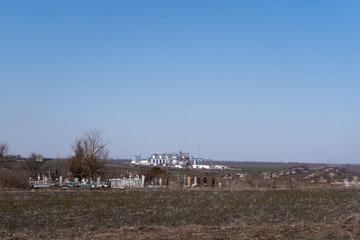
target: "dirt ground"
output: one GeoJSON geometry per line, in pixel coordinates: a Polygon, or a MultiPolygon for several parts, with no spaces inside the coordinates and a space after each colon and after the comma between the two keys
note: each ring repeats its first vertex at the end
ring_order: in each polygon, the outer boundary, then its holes
{"type": "Polygon", "coordinates": [[[160,191],[144,190],[134,191],[78,191],[0,192],[0,239],[155,239],[360,239],[360,189],[309,189],[304,190],[239,191],[188,191],[182,190],[160,191]]]}
{"type": "Polygon", "coordinates": [[[71,239],[96,239],[100,240],[105,239],[270,239],[278,240],[281,239],[360,239],[360,229],[358,225],[359,220],[359,216],[356,215],[349,218],[347,222],[332,224],[308,224],[304,223],[289,225],[257,226],[250,225],[230,226],[208,226],[194,225],[175,228],[171,227],[154,226],[134,227],[126,227],[115,229],[109,229],[106,231],[94,233],[71,239]]]}

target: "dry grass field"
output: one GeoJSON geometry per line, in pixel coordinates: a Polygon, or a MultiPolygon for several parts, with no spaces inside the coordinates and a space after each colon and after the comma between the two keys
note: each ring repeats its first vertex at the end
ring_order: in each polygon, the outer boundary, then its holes
{"type": "Polygon", "coordinates": [[[49,239],[53,238],[70,239],[225,239],[360,239],[360,189],[336,189],[278,190],[258,191],[254,190],[244,191],[237,191],[213,189],[205,190],[124,190],[120,191],[106,190],[71,190],[67,189],[42,191],[16,191],[0,192],[0,239],[49,239]]]}

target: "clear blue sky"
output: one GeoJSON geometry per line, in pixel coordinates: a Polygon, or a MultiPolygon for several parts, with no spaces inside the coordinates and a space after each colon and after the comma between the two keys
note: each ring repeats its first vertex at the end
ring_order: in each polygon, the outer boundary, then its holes
{"type": "Polygon", "coordinates": [[[72,154],[71,145],[74,139],[90,127],[102,130],[104,139],[109,143],[110,156],[114,158],[127,158],[139,153],[146,158],[152,151],[186,151],[196,156],[201,141],[201,156],[218,160],[251,161],[286,161],[342,163],[360,163],[360,30],[360,1],[238,1],[146,1],[28,1],[0,0],[0,142],[6,141],[10,147],[10,153],[26,156],[33,151],[48,157],[66,157],[72,154]]]}

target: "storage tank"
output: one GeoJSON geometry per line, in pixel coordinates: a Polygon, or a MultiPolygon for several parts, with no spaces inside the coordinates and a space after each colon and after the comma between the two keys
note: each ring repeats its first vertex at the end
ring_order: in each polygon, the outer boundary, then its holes
{"type": "Polygon", "coordinates": [[[159,154],[153,153],[150,158],[150,163],[153,164],[157,164],[158,155],[159,154]]]}
{"type": "Polygon", "coordinates": [[[140,155],[133,155],[131,159],[131,163],[136,163],[141,161],[141,159],[140,155]]]}
{"type": "Polygon", "coordinates": [[[182,155],[181,158],[183,161],[189,161],[189,156],[185,155],[182,155]]]}
{"type": "Polygon", "coordinates": [[[159,153],[159,164],[164,164],[165,162],[165,154],[161,153],[160,155],[159,153]]]}
{"type": "Polygon", "coordinates": [[[178,165],[179,163],[179,158],[177,154],[173,154],[175,155],[172,155],[172,165],[178,165]]]}
{"type": "Polygon", "coordinates": [[[172,154],[166,154],[165,158],[166,162],[167,165],[171,165],[172,163],[172,154]]]}
{"type": "Polygon", "coordinates": [[[188,162],[186,161],[181,160],[180,162],[179,160],[179,165],[183,166],[183,167],[187,166],[188,162]]]}
{"type": "Polygon", "coordinates": [[[180,165],[185,166],[189,164],[189,156],[187,155],[183,155],[185,154],[181,155],[180,161],[180,165]]]}

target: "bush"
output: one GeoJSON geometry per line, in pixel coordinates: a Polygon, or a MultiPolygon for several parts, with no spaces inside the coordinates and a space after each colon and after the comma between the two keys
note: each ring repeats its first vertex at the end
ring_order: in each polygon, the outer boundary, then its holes
{"type": "Polygon", "coordinates": [[[28,179],[29,181],[28,176],[25,172],[18,170],[6,170],[0,169],[0,188],[28,188],[29,186],[28,179]]]}
{"type": "Polygon", "coordinates": [[[169,178],[169,174],[165,171],[159,167],[155,167],[157,166],[153,167],[146,172],[145,177],[147,183],[151,183],[152,180],[153,182],[156,176],[159,182],[160,177],[161,178],[164,180],[169,178]]]}

